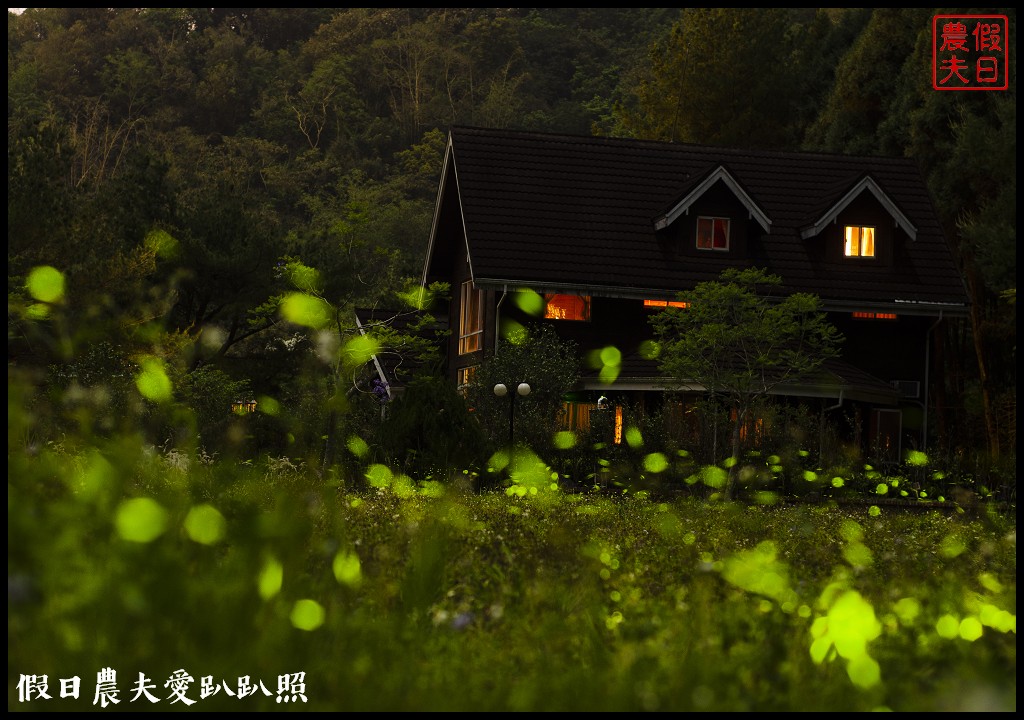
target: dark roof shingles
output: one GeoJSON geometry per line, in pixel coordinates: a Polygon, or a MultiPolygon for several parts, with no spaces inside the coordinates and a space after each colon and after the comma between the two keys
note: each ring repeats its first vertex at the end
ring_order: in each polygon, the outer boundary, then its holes
{"type": "Polygon", "coordinates": [[[455,168],[476,279],[677,291],[715,277],[731,259],[667,260],[656,239],[653,222],[713,168],[723,165],[772,221],[771,231],[749,257],[763,261],[793,291],[815,292],[826,299],[965,303],[964,288],[917,167],[909,159],[753,151],[606,138],[592,138],[458,127],[452,130],[455,168]],[[900,266],[882,276],[842,269],[826,269],[812,261],[809,243],[800,238],[800,229],[817,219],[865,174],[869,174],[918,228],[918,240],[907,244],[899,256],[900,266]]]}

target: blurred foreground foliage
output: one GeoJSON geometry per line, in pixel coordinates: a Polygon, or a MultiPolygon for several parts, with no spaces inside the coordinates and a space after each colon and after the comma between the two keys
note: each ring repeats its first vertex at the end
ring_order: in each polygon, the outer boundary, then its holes
{"type": "Polygon", "coordinates": [[[9,367],[8,518],[8,709],[38,711],[94,709],[97,672],[115,669],[121,710],[186,710],[166,683],[180,669],[193,679],[185,691],[195,710],[476,711],[865,711],[1016,710],[1016,518],[984,506],[965,512],[819,503],[794,506],[715,502],[690,496],[662,502],[640,491],[564,493],[550,467],[528,450],[491,461],[506,491],[475,494],[470,485],[413,477],[368,456],[354,462],[364,482],[348,484],[288,457],[244,461],[152,446],[142,435],[123,430],[87,439],[36,437],[42,404],[23,377],[9,367]],[[49,698],[21,699],[25,676],[46,677],[49,698]],[[306,701],[279,691],[279,678],[300,674],[306,701]],[[79,698],[61,698],[61,679],[81,677],[79,698]],[[134,697],[141,672],[159,703],[134,697]],[[240,677],[258,688],[254,695],[238,697],[240,677]]]}

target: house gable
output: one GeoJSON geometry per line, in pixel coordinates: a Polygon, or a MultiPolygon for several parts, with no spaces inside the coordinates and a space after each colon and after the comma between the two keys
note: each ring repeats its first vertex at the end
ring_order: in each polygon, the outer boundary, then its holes
{"type": "Polygon", "coordinates": [[[805,239],[819,235],[830,224],[836,222],[839,216],[866,193],[870,193],[875,199],[887,212],[891,218],[893,223],[904,231],[911,240],[917,239],[917,228],[899,208],[895,201],[888,195],[870,175],[865,175],[809,225],[801,229],[801,237],[805,239]]]}
{"type": "Polygon", "coordinates": [[[744,207],[748,214],[748,218],[756,221],[766,233],[770,232],[771,220],[727,169],[722,165],[718,165],[715,169],[708,173],[696,183],[695,187],[686,191],[682,197],[673,203],[672,207],[665,213],[654,220],[655,229],[663,230],[672,224],[683,215],[689,215],[692,207],[713,187],[720,183],[726,187],[744,207]]]}
{"type": "Polygon", "coordinates": [[[692,199],[685,211],[677,215],[674,221],[656,233],[667,258],[684,265],[696,260],[710,267],[714,264],[720,264],[722,269],[729,265],[750,258],[753,245],[764,232],[763,227],[752,215],[746,202],[735,194],[725,182],[717,181],[704,188],[700,197],[692,199]]]}
{"type": "Polygon", "coordinates": [[[454,150],[451,137],[449,137],[442,166],[442,170],[421,281],[422,286],[426,286],[432,280],[442,279],[447,281],[453,269],[460,273],[464,264],[467,270],[466,277],[472,277],[472,260],[469,249],[454,157],[454,150]]]}

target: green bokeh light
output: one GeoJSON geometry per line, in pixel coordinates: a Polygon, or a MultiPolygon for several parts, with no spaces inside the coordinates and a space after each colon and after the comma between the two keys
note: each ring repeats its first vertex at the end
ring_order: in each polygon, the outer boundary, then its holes
{"type": "Polygon", "coordinates": [[[531,289],[525,289],[514,294],[514,301],[521,311],[527,314],[534,316],[539,316],[544,313],[545,305],[543,297],[531,289]]]}
{"type": "Polygon", "coordinates": [[[208,504],[201,504],[190,509],[184,521],[184,526],[187,533],[192,540],[199,543],[209,545],[215,544],[223,538],[226,531],[227,522],[223,515],[214,507],[208,504]]]}
{"type": "Polygon", "coordinates": [[[320,627],[324,622],[326,613],[323,607],[316,601],[309,599],[297,600],[294,605],[290,616],[290,620],[293,626],[301,630],[312,631],[320,627]]]}
{"type": "Polygon", "coordinates": [[[26,287],[30,295],[38,301],[46,303],[58,303],[63,300],[65,289],[65,282],[64,275],[58,270],[50,266],[40,266],[32,269],[28,275],[26,282],[26,287]]]}
{"type": "Polygon", "coordinates": [[[161,505],[151,498],[135,498],[123,502],[119,505],[115,514],[115,526],[119,535],[124,539],[132,542],[143,543],[151,542],[161,535],[166,529],[168,520],[168,513],[161,505]]]}
{"type": "Polygon", "coordinates": [[[257,580],[258,591],[261,597],[265,600],[269,599],[277,594],[281,589],[283,582],[283,565],[271,556],[264,563],[257,580]]]}
{"type": "Polygon", "coordinates": [[[333,314],[330,305],[320,298],[301,292],[288,293],[282,301],[280,308],[283,317],[292,323],[318,329],[325,327],[332,322],[333,314]]]}
{"type": "Polygon", "coordinates": [[[362,580],[361,564],[359,557],[356,553],[352,552],[339,551],[335,556],[332,565],[333,572],[336,579],[339,583],[352,587],[358,587],[362,580]]]}
{"type": "Polygon", "coordinates": [[[148,399],[155,402],[166,402],[171,400],[173,392],[172,383],[166,372],[164,362],[158,358],[146,358],[140,361],[140,370],[135,379],[136,386],[141,394],[148,399]]]}

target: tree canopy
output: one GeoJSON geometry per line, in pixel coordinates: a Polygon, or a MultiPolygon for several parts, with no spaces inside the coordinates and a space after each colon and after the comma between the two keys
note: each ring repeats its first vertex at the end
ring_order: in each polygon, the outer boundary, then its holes
{"type": "Polygon", "coordinates": [[[667,307],[650,318],[659,344],[659,367],[680,388],[699,388],[725,400],[733,412],[732,470],[739,458],[740,433],[754,402],[786,384],[803,380],[820,369],[825,361],[837,355],[842,338],[820,311],[818,297],[805,293],[771,294],[781,290],[781,278],[756,268],[725,270],[717,281],[700,283],[692,291],[682,292],[678,297],[687,307],[667,307]]]}

